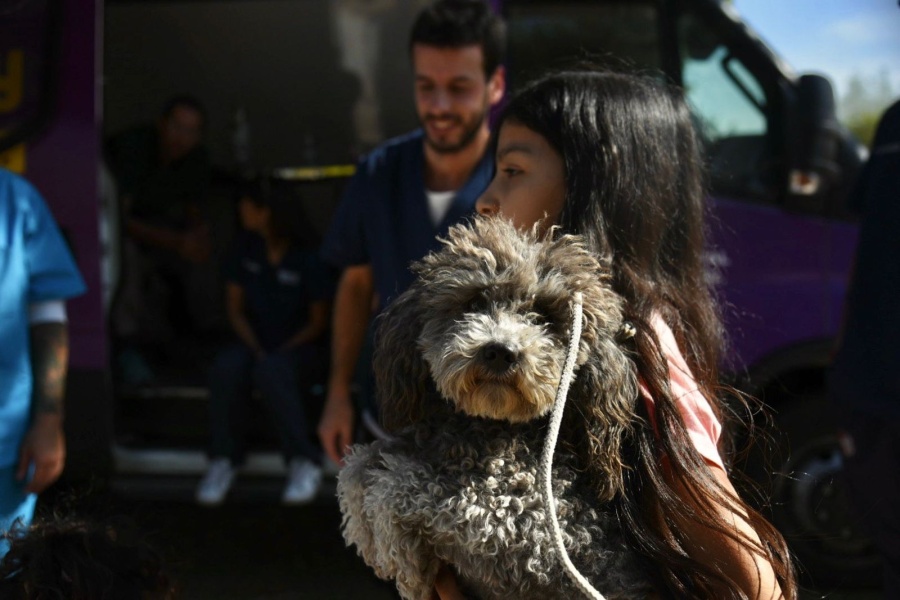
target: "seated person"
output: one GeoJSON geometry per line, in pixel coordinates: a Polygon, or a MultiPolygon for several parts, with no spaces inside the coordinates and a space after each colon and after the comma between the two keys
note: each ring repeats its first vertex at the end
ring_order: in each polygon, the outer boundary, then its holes
{"type": "Polygon", "coordinates": [[[118,300],[112,316],[115,335],[125,341],[126,350],[119,358],[128,383],[145,383],[149,375],[135,351],[139,345],[168,339],[192,328],[198,319],[202,320],[203,291],[196,289],[195,281],[204,279],[197,269],[213,270],[210,259],[211,247],[208,225],[203,215],[203,205],[210,182],[210,166],[207,152],[202,142],[206,121],[205,109],[200,102],[189,96],[177,96],[168,101],[156,123],[126,131],[110,139],[106,148],[107,160],[118,190],[124,233],[122,260],[125,266],[118,300]]]}
{"type": "Polygon", "coordinates": [[[245,232],[238,239],[226,269],[226,301],[229,322],[238,340],[219,354],[210,373],[210,466],[197,489],[196,498],[201,504],[216,505],[224,500],[244,456],[244,431],[252,388],[259,391],[269,412],[288,467],[288,480],[282,496],[283,504],[300,504],[310,501],[316,495],[321,479],[322,452],[311,440],[302,391],[311,385],[327,359],[326,335],[333,284],[332,278],[313,251],[305,249],[294,242],[285,227],[289,220],[282,216],[285,199],[273,194],[264,181],[247,186],[238,193],[240,220],[245,232]]]}

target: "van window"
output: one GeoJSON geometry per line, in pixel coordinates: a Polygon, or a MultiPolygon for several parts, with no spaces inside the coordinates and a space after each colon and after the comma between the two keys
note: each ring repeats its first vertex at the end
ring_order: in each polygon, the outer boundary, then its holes
{"type": "Polygon", "coordinates": [[[714,191],[744,198],[764,199],[772,196],[767,181],[767,147],[769,132],[766,94],[759,81],[741,60],[718,35],[688,14],[680,19],[678,26],[683,86],[709,157],[711,183],[714,191]]]}
{"type": "Polygon", "coordinates": [[[653,4],[645,2],[571,2],[556,2],[509,3],[506,12],[509,35],[509,55],[508,66],[511,82],[514,87],[552,68],[571,66],[574,60],[587,60],[595,64],[654,72],[661,72],[659,41],[658,11],[653,4]]]}

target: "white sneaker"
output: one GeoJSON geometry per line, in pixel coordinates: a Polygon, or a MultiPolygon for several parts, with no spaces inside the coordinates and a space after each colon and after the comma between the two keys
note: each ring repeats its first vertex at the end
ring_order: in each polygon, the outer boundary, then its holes
{"type": "Polygon", "coordinates": [[[207,471],[201,480],[196,491],[196,499],[199,504],[207,506],[215,506],[222,503],[231,487],[237,472],[228,458],[216,458],[211,461],[207,471]]]}
{"type": "Polygon", "coordinates": [[[298,505],[308,503],[317,495],[322,479],[322,469],[305,458],[294,458],[289,462],[287,482],[282,495],[281,502],[287,505],[298,505]]]}

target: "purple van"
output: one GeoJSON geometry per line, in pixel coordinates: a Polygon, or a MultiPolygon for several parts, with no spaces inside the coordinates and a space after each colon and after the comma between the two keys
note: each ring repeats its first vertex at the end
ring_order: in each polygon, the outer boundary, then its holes
{"type": "MultiPolygon", "coordinates": [[[[307,218],[300,225],[317,234],[326,226],[354,156],[382,140],[415,127],[405,43],[417,3],[224,0],[107,0],[35,0],[6,3],[0,26],[0,161],[37,184],[69,238],[90,292],[69,304],[72,346],[67,415],[69,454],[66,477],[75,480],[100,476],[116,482],[174,474],[197,476],[205,469],[206,397],[203,352],[157,367],[170,374],[142,387],[123,384],[114,371],[114,333],[108,320],[122,263],[116,202],[102,159],[102,138],[139,121],[152,119],[165,97],[187,91],[206,101],[210,120],[208,144],[214,168],[211,201],[220,207],[219,238],[233,235],[234,215],[227,200],[237,158],[274,168],[296,191],[307,218]],[[244,147],[235,148],[228,124],[240,114],[244,147]]],[[[873,550],[848,515],[837,479],[841,466],[831,413],[824,399],[824,377],[841,320],[842,306],[857,230],[844,211],[845,197],[863,157],[859,143],[837,123],[830,83],[815,75],[797,76],[741,22],[726,1],[696,0],[492,0],[508,20],[510,43],[507,66],[510,86],[574,58],[657,74],[683,86],[706,144],[713,201],[708,276],[720,294],[732,346],[726,371],[737,388],[763,399],[774,410],[773,463],[765,469],[757,459],[738,466],[772,488],[772,517],[789,539],[804,571],[820,582],[866,580],[874,565],[873,550]]],[[[274,445],[262,434],[256,437],[246,470],[264,475],[282,470],[274,445]]]]}

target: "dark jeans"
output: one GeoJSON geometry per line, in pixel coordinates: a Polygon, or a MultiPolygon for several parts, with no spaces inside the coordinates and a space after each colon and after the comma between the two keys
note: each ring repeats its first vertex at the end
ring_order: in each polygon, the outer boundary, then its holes
{"type": "Polygon", "coordinates": [[[252,389],[258,390],[269,413],[286,460],[296,457],[305,457],[320,465],[322,458],[322,452],[310,439],[310,432],[302,390],[313,383],[313,379],[321,370],[325,348],[311,344],[303,345],[288,351],[269,354],[259,361],[244,344],[232,344],[219,354],[210,372],[210,425],[211,441],[209,451],[211,457],[227,457],[235,464],[241,464],[245,457],[244,440],[252,389]]]}
{"type": "Polygon", "coordinates": [[[872,537],[884,562],[884,599],[900,599],[900,419],[857,412],[844,415],[844,429],[853,441],[845,450],[845,476],[851,501],[867,531],[872,537]]]}

